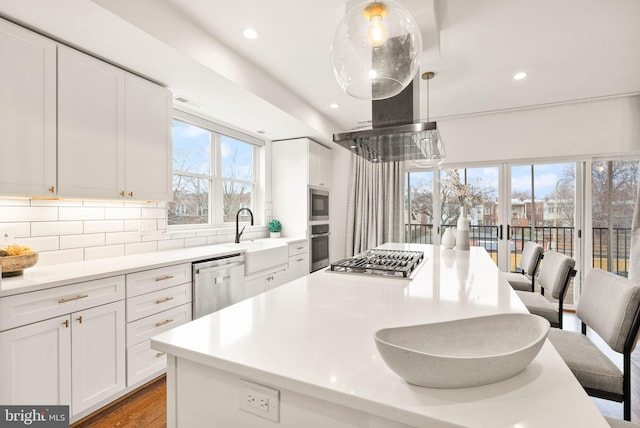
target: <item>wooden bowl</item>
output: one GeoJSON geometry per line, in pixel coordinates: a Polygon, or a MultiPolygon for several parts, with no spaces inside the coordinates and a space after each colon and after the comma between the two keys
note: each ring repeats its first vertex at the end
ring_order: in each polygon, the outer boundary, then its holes
{"type": "Polygon", "coordinates": [[[32,253],[30,254],[20,255],[0,257],[0,265],[2,268],[2,277],[18,276],[23,274],[23,270],[36,264],[38,260],[38,253],[32,253]]]}

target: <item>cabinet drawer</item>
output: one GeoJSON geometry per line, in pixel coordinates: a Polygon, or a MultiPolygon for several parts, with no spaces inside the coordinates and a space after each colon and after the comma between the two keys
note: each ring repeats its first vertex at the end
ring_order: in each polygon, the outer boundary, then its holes
{"type": "Polygon", "coordinates": [[[288,245],[289,253],[289,257],[299,254],[307,253],[309,250],[308,244],[308,240],[303,241],[294,243],[288,245]]]}
{"type": "Polygon", "coordinates": [[[186,303],[190,303],[192,299],[191,295],[192,287],[191,283],[189,283],[159,290],[149,293],[133,297],[127,299],[127,322],[131,322],[186,303]]]}
{"type": "Polygon", "coordinates": [[[124,276],[117,276],[92,281],[88,281],[65,286],[0,298],[0,331],[23,325],[105,304],[124,299],[125,295],[125,281],[124,276]]]}
{"type": "Polygon", "coordinates": [[[127,386],[129,387],[153,375],[158,374],[166,368],[166,357],[165,353],[152,349],[150,340],[145,341],[127,349],[127,386]]]}
{"type": "Polygon", "coordinates": [[[126,275],[127,293],[127,297],[135,296],[184,283],[191,283],[192,272],[190,263],[171,266],[132,273],[126,275]]]}
{"type": "Polygon", "coordinates": [[[192,319],[192,309],[191,302],[156,314],[127,324],[127,346],[131,346],[137,344],[154,336],[177,326],[186,323],[192,319]]]}

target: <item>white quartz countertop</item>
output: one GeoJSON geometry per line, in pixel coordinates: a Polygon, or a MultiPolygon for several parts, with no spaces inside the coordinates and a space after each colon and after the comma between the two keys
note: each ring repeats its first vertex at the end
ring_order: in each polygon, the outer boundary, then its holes
{"type": "Polygon", "coordinates": [[[484,249],[474,247],[469,251],[457,251],[417,244],[385,244],[389,248],[425,251],[426,260],[411,280],[354,275],[320,271],[176,328],[153,338],[152,345],[155,349],[255,380],[415,426],[516,427],[520,428],[562,426],[605,427],[609,426],[548,341],[524,372],[504,381],[480,387],[460,389],[432,389],[410,385],[389,369],[378,354],[374,341],[374,333],[381,328],[428,323],[508,312],[527,312],[484,249]]]}
{"type": "MultiPolygon", "coordinates": [[[[96,279],[182,263],[189,263],[200,260],[244,252],[245,248],[235,248],[233,243],[221,244],[130,255],[86,261],[42,266],[35,266],[24,270],[24,274],[20,276],[2,278],[0,285],[0,297],[34,291],[96,279]]],[[[274,238],[280,243],[286,245],[304,240],[304,238],[274,238]]]]}

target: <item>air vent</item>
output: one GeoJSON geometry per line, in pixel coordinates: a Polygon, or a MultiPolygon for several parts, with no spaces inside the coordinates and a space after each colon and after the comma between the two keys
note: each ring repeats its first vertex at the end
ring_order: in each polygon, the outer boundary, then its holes
{"type": "Polygon", "coordinates": [[[179,95],[178,95],[174,97],[175,101],[182,104],[190,107],[199,108],[203,106],[203,104],[195,101],[183,96],[179,95]]]}

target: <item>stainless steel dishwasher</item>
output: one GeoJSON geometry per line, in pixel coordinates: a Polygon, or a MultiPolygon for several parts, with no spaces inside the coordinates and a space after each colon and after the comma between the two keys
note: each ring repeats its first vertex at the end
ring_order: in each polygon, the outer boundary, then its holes
{"type": "Polygon", "coordinates": [[[209,259],[192,263],[193,277],[193,320],[240,301],[244,299],[244,256],[238,253],[223,257],[209,259]]]}

